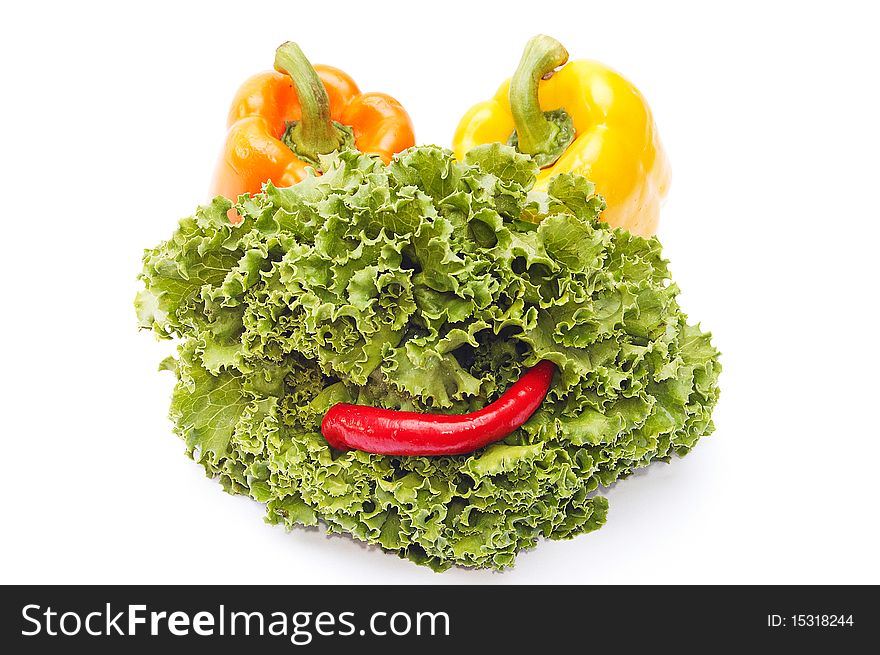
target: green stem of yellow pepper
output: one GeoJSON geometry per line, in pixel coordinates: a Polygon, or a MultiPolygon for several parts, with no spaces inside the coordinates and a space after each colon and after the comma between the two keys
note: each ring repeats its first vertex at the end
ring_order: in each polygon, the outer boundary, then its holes
{"type": "Polygon", "coordinates": [[[572,120],[562,107],[546,113],[540,109],[538,90],[540,80],[568,61],[568,52],[561,43],[549,36],[538,35],[527,43],[518,67],[510,82],[509,95],[510,106],[516,130],[508,142],[521,152],[532,155],[540,167],[549,166],[557,160],[574,139],[575,132],[572,120]]]}

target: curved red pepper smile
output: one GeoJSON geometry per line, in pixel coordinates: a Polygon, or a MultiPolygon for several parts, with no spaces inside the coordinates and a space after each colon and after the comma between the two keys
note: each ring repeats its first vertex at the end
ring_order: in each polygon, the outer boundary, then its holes
{"type": "Polygon", "coordinates": [[[551,361],[543,360],[527,372],[493,403],[478,411],[460,415],[451,415],[398,411],[375,407],[339,403],[329,409],[322,420],[321,432],[331,446],[339,450],[356,449],[376,454],[400,456],[434,456],[466,454],[506,437],[528,420],[541,404],[548,392],[556,367],[551,361]]]}

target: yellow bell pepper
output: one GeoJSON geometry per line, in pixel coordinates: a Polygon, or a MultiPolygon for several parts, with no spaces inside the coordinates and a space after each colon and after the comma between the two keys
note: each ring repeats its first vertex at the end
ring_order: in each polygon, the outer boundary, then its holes
{"type": "Polygon", "coordinates": [[[551,37],[539,35],[528,42],[514,77],[503,84],[493,98],[472,107],[460,121],[453,140],[454,153],[460,160],[471,148],[484,143],[505,142],[532,156],[541,168],[535,189],[546,189],[551,177],[560,173],[573,172],[589,178],[608,205],[601,218],[610,224],[643,236],[654,235],[658,223],[660,203],[667,193],[670,182],[670,169],[650,109],[641,93],[618,73],[595,61],[581,60],[568,62],[568,53],[560,43],[551,37]]]}

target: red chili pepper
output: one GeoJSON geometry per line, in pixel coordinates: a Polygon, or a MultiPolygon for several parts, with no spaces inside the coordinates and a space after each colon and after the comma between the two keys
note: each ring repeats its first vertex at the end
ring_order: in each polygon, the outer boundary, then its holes
{"type": "Polygon", "coordinates": [[[321,432],[330,445],[339,450],[355,449],[377,454],[401,456],[433,456],[467,454],[505,437],[520,427],[538,408],[548,392],[555,369],[553,362],[543,360],[528,371],[497,400],[479,411],[461,415],[433,414],[390,410],[381,408],[340,403],[330,408],[323,418],[321,432]]]}

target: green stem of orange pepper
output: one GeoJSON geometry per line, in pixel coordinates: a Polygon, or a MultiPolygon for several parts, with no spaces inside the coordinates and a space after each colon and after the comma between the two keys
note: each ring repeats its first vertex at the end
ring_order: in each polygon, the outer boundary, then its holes
{"type": "Polygon", "coordinates": [[[319,156],[352,145],[354,140],[352,130],[348,127],[331,120],[330,103],[325,87],[314,69],[297,44],[288,41],[276,50],[275,68],[287,74],[293,82],[302,111],[301,120],[289,125],[282,139],[302,160],[318,165],[319,156]]]}

